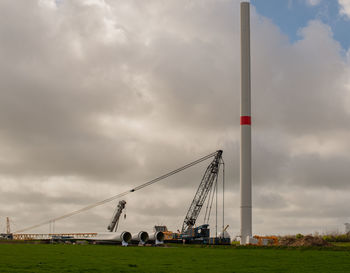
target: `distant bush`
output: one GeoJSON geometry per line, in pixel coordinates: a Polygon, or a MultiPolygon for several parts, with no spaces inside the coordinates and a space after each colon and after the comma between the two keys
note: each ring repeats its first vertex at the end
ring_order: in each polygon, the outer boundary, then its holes
{"type": "Polygon", "coordinates": [[[300,239],[304,237],[305,236],[299,233],[297,235],[296,233],[296,237],[295,235],[296,239],[300,239]]]}
{"type": "Polygon", "coordinates": [[[332,234],[330,235],[325,235],[322,237],[325,241],[332,242],[350,242],[350,234],[332,234]]]}

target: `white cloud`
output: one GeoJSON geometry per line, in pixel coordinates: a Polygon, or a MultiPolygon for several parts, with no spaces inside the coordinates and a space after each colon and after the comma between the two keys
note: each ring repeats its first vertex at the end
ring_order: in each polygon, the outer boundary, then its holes
{"type": "Polygon", "coordinates": [[[40,7],[44,7],[53,9],[56,8],[56,4],[55,0],[38,0],[38,4],[40,7]]]}
{"type": "Polygon", "coordinates": [[[306,0],[307,4],[311,6],[316,6],[320,4],[321,0],[306,0]]]}
{"type": "Polygon", "coordinates": [[[349,18],[350,20],[350,0],[338,0],[340,7],[341,5],[340,14],[341,14],[349,18]]]}

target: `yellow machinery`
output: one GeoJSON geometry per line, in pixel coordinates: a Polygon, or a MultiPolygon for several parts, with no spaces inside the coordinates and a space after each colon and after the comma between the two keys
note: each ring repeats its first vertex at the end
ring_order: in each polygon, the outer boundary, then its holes
{"type": "Polygon", "coordinates": [[[278,245],[278,238],[275,236],[261,236],[255,235],[254,238],[258,240],[258,244],[256,244],[260,246],[267,245],[278,245]]]}
{"type": "Polygon", "coordinates": [[[174,239],[174,235],[172,234],[175,234],[171,231],[168,231],[167,226],[154,226],[154,229],[157,233],[157,231],[161,231],[164,235],[164,239],[165,241],[169,240],[173,240],[174,239]]]}

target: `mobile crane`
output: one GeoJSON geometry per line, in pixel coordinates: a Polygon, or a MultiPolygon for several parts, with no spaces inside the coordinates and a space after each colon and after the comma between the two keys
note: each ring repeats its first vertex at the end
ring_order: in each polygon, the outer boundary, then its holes
{"type": "Polygon", "coordinates": [[[215,155],[214,159],[207,168],[204,174],[200,184],[190,206],[183,223],[180,235],[180,238],[186,241],[191,241],[196,240],[203,241],[203,244],[207,242],[210,236],[209,224],[204,224],[194,228],[198,217],[203,206],[209,193],[212,189],[213,185],[217,182],[220,166],[222,163],[222,150],[218,150],[215,155]]]}

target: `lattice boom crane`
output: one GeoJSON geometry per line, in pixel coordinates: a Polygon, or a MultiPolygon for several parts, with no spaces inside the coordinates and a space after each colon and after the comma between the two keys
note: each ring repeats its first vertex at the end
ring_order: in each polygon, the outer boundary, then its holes
{"type": "Polygon", "coordinates": [[[118,227],[119,219],[126,204],[126,201],[122,200],[120,200],[114,212],[109,225],[107,228],[110,232],[116,231],[118,227]]]}
{"type": "Polygon", "coordinates": [[[186,231],[194,226],[205,201],[212,187],[214,182],[218,176],[223,151],[218,149],[213,160],[207,168],[205,173],[198,188],[194,198],[191,204],[183,223],[181,233],[186,233],[186,231]]]}

